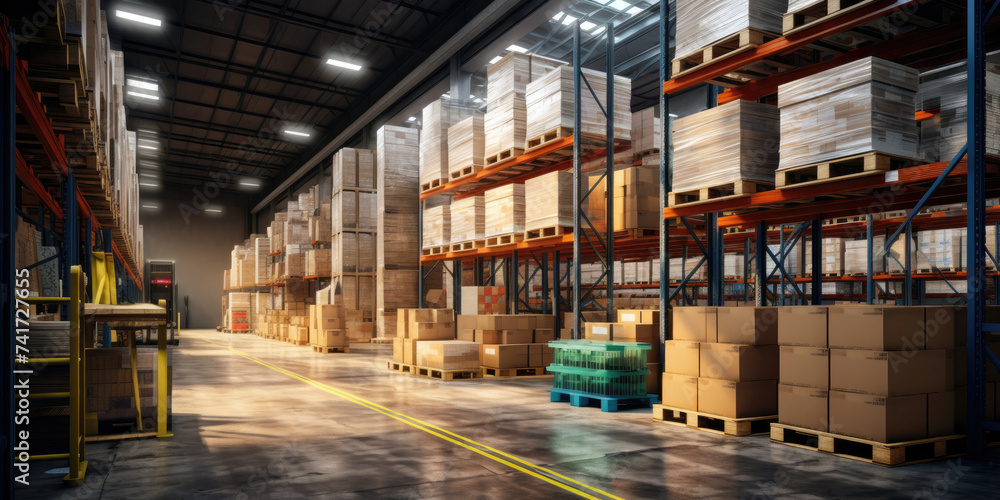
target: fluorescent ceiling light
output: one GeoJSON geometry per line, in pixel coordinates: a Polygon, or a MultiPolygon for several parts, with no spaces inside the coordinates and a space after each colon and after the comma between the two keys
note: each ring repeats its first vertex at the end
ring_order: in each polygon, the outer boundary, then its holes
{"type": "Polygon", "coordinates": [[[334,66],[343,68],[355,71],[359,71],[362,67],[362,66],[355,64],[347,62],[334,59],[331,58],[326,61],[326,63],[334,66]]]}
{"type": "Polygon", "coordinates": [[[146,144],[139,144],[138,147],[144,149],[152,150],[156,150],[159,149],[155,146],[146,144]]]}
{"type": "Polygon", "coordinates": [[[501,60],[503,56],[498,56],[500,55],[496,56],[489,61],[489,64],[494,64],[501,60]]]}
{"type": "Polygon", "coordinates": [[[152,91],[158,91],[158,84],[154,82],[130,78],[127,78],[127,85],[130,86],[152,91]]]}
{"type": "Polygon", "coordinates": [[[632,6],[631,4],[622,0],[615,0],[610,3],[610,7],[620,11],[623,11],[627,9],[632,6]]]}
{"type": "Polygon", "coordinates": [[[522,53],[526,53],[528,49],[519,46],[517,45],[510,45],[506,50],[514,52],[522,53]]]}
{"type": "Polygon", "coordinates": [[[222,213],[222,211],[221,209],[213,208],[207,208],[203,211],[213,213],[222,213]]]}
{"type": "Polygon", "coordinates": [[[562,21],[562,25],[567,25],[571,24],[577,20],[578,18],[573,16],[567,15],[562,21]]]}
{"type": "Polygon", "coordinates": [[[625,12],[631,16],[633,16],[642,12],[644,10],[638,7],[634,6],[633,7],[629,9],[625,12]]]}
{"type": "Polygon", "coordinates": [[[286,129],[283,131],[285,134],[303,137],[310,137],[311,134],[304,132],[297,131],[293,130],[286,129]]]}
{"type": "Polygon", "coordinates": [[[139,185],[141,186],[154,187],[158,187],[158,184],[154,183],[146,183],[140,182],[139,185]]]}
{"type": "Polygon", "coordinates": [[[129,12],[120,10],[116,10],[116,16],[124,19],[149,25],[158,27],[161,26],[161,21],[158,19],[129,12]]]}
{"type": "Polygon", "coordinates": [[[584,31],[589,31],[598,25],[588,21],[583,21],[581,24],[581,29],[586,30],[584,31]]]}
{"type": "Polygon", "coordinates": [[[405,121],[410,122],[414,122],[416,121],[416,117],[411,116],[405,121]]]}
{"type": "Polygon", "coordinates": [[[248,180],[241,180],[239,183],[240,185],[252,187],[259,187],[260,183],[248,180]]]}
{"type": "Polygon", "coordinates": [[[669,113],[668,116],[671,118],[676,118],[679,116],[673,113],[669,113]]]}
{"type": "Polygon", "coordinates": [[[156,205],[142,205],[142,208],[151,209],[157,209],[160,208],[156,205]]]}
{"type": "Polygon", "coordinates": [[[157,100],[160,98],[156,95],[132,91],[128,91],[127,94],[131,96],[147,99],[153,100],[157,100]]]}
{"type": "Polygon", "coordinates": [[[158,175],[157,174],[141,172],[137,175],[142,176],[144,176],[149,177],[158,178],[158,175]]]}
{"type": "Polygon", "coordinates": [[[564,13],[564,12],[561,12],[561,11],[551,18],[553,19],[551,20],[558,21],[563,17],[564,13]]]}
{"type": "Polygon", "coordinates": [[[137,132],[139,133],[156,135],[157,133],[157,131],[149,129],[138,129],[137,132]]]}

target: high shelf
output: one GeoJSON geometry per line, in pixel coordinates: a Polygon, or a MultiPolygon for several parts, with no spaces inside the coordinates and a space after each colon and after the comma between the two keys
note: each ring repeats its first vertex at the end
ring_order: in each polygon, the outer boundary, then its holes
{"type": "MultiPolygon", "coordinates": [[[[820,303],[823,278],[818,272],[805,279],[790,277],[783,268],[787,251],[800,239],[809,238],[818,249],[824,233],[823,219],[861,215],[868,219],[853,229],[866,233],[869,269],[866,277],[848,279],[865,280],[867,302],[875,300],[874,281],[890,278],[903,279],[905,291],[898,301],[906,305],[917,303],[924,297],[921,284],[926,279],[962,279],[966,281],[968,367],[968,452],[975,457],[984,455],[987,431],[1000,432],[1000,423],[983,421],[984,387],[984,361],[1000,366],[1000,359],[984,345],[984,332],[1000,332],[1000,324],[983,323],[987,292],[985,224],[997,222],[997,210],[985,208],[986,197],[1000,194],[1000,183],[986,172],[996,173],[1000,160],[985,156],[985,32],[995,31],[994,8],[974,0],[959,4],[941,1],[870,0],[810,23],[791,33],[688,70],[672,78],[668,50],[661,51],[660,70],[664,83],[659,116],[669,116],[670,95],[703,83],[727,86],[724,92],[712,94],[712,105],[737,99],[766,100],[777,92],[778,85],[872,55],[921,69],[964,59],[967,63],[968,103],[967,145],[952,161],[928,164],[889,172],[801,187],[791,187],[692,205],[666,207],[672,180],[671,125],[664,121],[661,149],[661,206],[664,212],[660,242],[661,261],[671,255],[673,246],[697,240],[707,271],[705,302],[709,305],[723,305],[725,281],[720,270],[723,251],[731,239],[724,228],[754,229],[743,234],[746,259],[753,253],[756,276],[763,276],[762,283],[751,283],[756,305],[785,303],[784,285],[811,282],[812,294],[792,303],[820,303]],[[871,269],[874,231],[888,231],[887,249],[904,233],[908,248],[913,227],[967,229],[966,271],[914,278],[907,248],[901,276],[876,275],[871,269]],[[898,34],[878,37],[821,58],[784,58],[799,50],[829,47],[831,38],[875,21],[908,28],[898,34]],[[948,204],[966,202],[963,214],[926,217],[917,213],[930,203],[948,204]],[[767,248],[769,227],[785,224],[796,225],[791,236],[779,231],[779,249],[776,254],[767,248]],[[783,293],[768,295],[767,260],[772,260],[783,293]],[[906,216],[877,221],[870,214],[906,209],[906,216]],[[944,15],[926,15],[948,9],[955,20],[948,24],[931,19],[946,19],[944,15]],[[676,236],[671,226],[679,222],[690,234],[676,236]],[[766,64],[781,57],[781,65],[766,64]]],[[[669,267],[660,266],[661,324],[667,323],[669,267]]],[[[661,0],[661,46],[667,47],[668,3],[661,0]]],[[[813,269],[820,268],[820,252],[813,252],[813,269]]],[[[996,289],[996,272],[989,273],[996,289]]]]}

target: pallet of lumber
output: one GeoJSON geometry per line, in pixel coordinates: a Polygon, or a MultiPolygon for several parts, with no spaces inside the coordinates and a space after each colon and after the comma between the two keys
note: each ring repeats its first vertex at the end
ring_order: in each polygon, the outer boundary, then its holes
{"type": "MultiPolygon", "coordinates": [[[[526,102],[527,108],[533,110],[528,116],[526,128],[526,149],[540,145],[532,143],[532,139],[536,139],[559,129],[573,130],[574,124],[573,68],[566,66],[561,66],[527,85],[526,102]]],[[[607,121],[602,109],[607,90],[607,79],[605,73],[584,68],[583,73],[593,90],[601,100],[601,106],[586,92],[581,103],[581,133],[590,137],[604,138],[607,134],[607,121]]],[[[631,79],[615,75],[614,81],[614,138],[629,141],[631,136],[631,79]]]]}
{"type": "Polygon", "coordinates": [[[738,100],[674,120],[674,192],[694,190],[747,180],[774,183],[774,172],[778,164],[779,114],[775,106],[742,100],[738,100]]]}
{"type": "Polygon", "coordinates": [[[877,58],[869,57],[779,86],[778,97],[781,119],[780,154],[779,169],[783,170],[839,158],[871,152],[910,158],[917,158],[917,128],[915,118],[915,103],[918,80],[917,70],[877,58]]]}
{"type": "Polygon", "coordinates": [[[447,98],[441,98],[426,106],[422,113],[422,127],[419,140],[419,169],[421,190],[426,190],[438,187],[449,179],[448,136],[448,130],[451,126],[472,115],[472,110],[453,102],[447,98]]]}
{"type": "Polygon", "coordinates": [[[525,231],[528,232],[557,227],[572,227],[575,208],[573,197],[573,173],[569,171],[556,171],[526,180],[524,184],[525,219],[525,231]]]}
{"type": "Polygon", "coordinates": [[[485,195],[475,195],[452,202],[450,210],[450,231],[451,237],[449,242],[453,245],[459,243],[481,240],[485,239],[485,195]]]}
{"type": "Polygon", "coordinates": [[[487,190],[484,195],[486,216],[484,229],[486,238],[514,234],[520,234],[524,232],[525,222],[525,208],[524,185],[515,183],[487,190]]]}
{"type": "Polygon", "coordinates": [[[439,206],[425,208],[423,212],[423,235],[422,248],[440,247],[451,243],[451,213],[449,204],[444,204],[439,206]]]}
{"type": "Polygon", "coordinates": [[[675,53],[678,60],[707,49],[711,49],[713,44],[748,29],[772,33],[780,33],[782,28],[782,17],[786,10],[786,0],[678,0],[676,6],[676,39],[675,53]]]}
{"type": "Polygon", "coordinates": [[[472,174],[483,169],[485,154],[485,141],[484,116],[477,111],[473,115],[460,121],[448,128],[448,148],[449,180],[455,180],[472,174]]]}

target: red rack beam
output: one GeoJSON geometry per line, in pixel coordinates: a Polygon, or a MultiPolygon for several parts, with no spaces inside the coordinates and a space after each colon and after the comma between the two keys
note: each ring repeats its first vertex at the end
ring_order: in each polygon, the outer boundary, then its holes
{"type": "Polygon", "coordinates": [[[53,199],[19,151],[15,150],[15,154],[16,174],[18,178],[23,183],[40,199],[42,203],[60,219],[63,219],[63,214],[62,207],[53,199]]]}

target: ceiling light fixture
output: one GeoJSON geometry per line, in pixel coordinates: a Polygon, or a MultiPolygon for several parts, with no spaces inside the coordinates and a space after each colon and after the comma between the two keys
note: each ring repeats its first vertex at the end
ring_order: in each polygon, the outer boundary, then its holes
{"type": "Polygon", "coordinates": [[[142,208],[151,209],[157,209],[160,208],[156,205],[142,205],[142,208]]]}
{"type": "Polygon", "coordinates": [[[158,184],[154,183],[146,183],[140,182],[139,184],[140,186],[153,187],[158,187],[158,184]]]}
{"type": "Polygon", "coordinates": [[[497,56],[496,56],[489,61],[489,64],[494,64],[501,60],[504,57],[499,55],[497,56]]]}
{"type": "Polygon", "coordinates": [[[416,117],[412,116],[405,121],[410,122],[414,122],[416,121],[416,117]]]}
{"type": "Polygon", "coordinates": [[[519,46],[517,45],[510,45],[506,50],[514,52],[522,53],[526,53],[528,49],[519,46]]]}
{"type": "Polygon", "coordinates": [[[359,71],[363,66],[351,63],[330,58],[325,62],[330,65],[347,69],[355,71],[359,71]]]}
{"type": "Polygon", "coordinates": [[[610,7],[619,11],[624,11],[633,5],[622,0],[615,0],[610,3],[610,7]]]}
{"type": "Polygon", "coordinates": [[[158,91],[158,84],[154,82],[130,78],[127,78],[127,85],[132,87],[136,87],[141,89],[153,91],[158,91]]]}
{"type": "Polygon", "coordinates": [[[154,150],[158,150],[159,149],[155,146],[146,144],[139,144],[138,147],[142,149],[154,150]]]}
{"type": "Polygon", "coordinates": [[[286,129],[283,131],[285,134],[303,137],[310,137],[311,134],[304,132],[286,129]]]}
{"type": "Polygon", "coordinates": [[[673,113],[669,113],[668,116],[671,118],[678,118],[678,115],[677,115],[673,113]]]}
{"type": "Polygon", "coordinates": [[[157,100],[160,98],[156,95],[139,92],[132,91],[128,91],[127,94],[131,96],[147,99],[153,100],[157,100]]]}
{"type": "Polygon", "coordinates": [[[116,16],[128,20],[157,27],[161,27],[161,21],[158,19],[129,12],[120,10],[116,10],[116,16]]]}
{"type": "Polygon", "coordinates": [[[586,31],[589,31],[598,25],[588,21],[583,21],[580,26],[582,27],[580,28],[586,31]]]}
{"type": "Polygon", "coordinates": [[[260,184],[252,181],[246,180],[242,180],[238,183],[243,186],[254,187],[260,187],[260,184]]]}
{"type": "Polygon", "coordinates": [[[222,213],[222,211],[221,209],[213,208],[207,208],[203,211],[211,213],[222,213]]]}
{"type": "Polygon", "coordinates": [[[561,11],[551,18],[553,19],[551,20],[558,21],[564,16],[564,12],[561,12],[561,11]]]}
{"type": "Polygon", "coordinates": [[[567,25],[571,24],[577,20],[578,18],[573,16],[567,15],[566,15],[562,22],[563,25],[567,25]]]}
{"type": "Polygon", "coordinates": [[[629,9],[625,12],[631,16],[635,16],[643,11],[643,9],[639,7],[633,6],[633,7],[629,9]]]}

